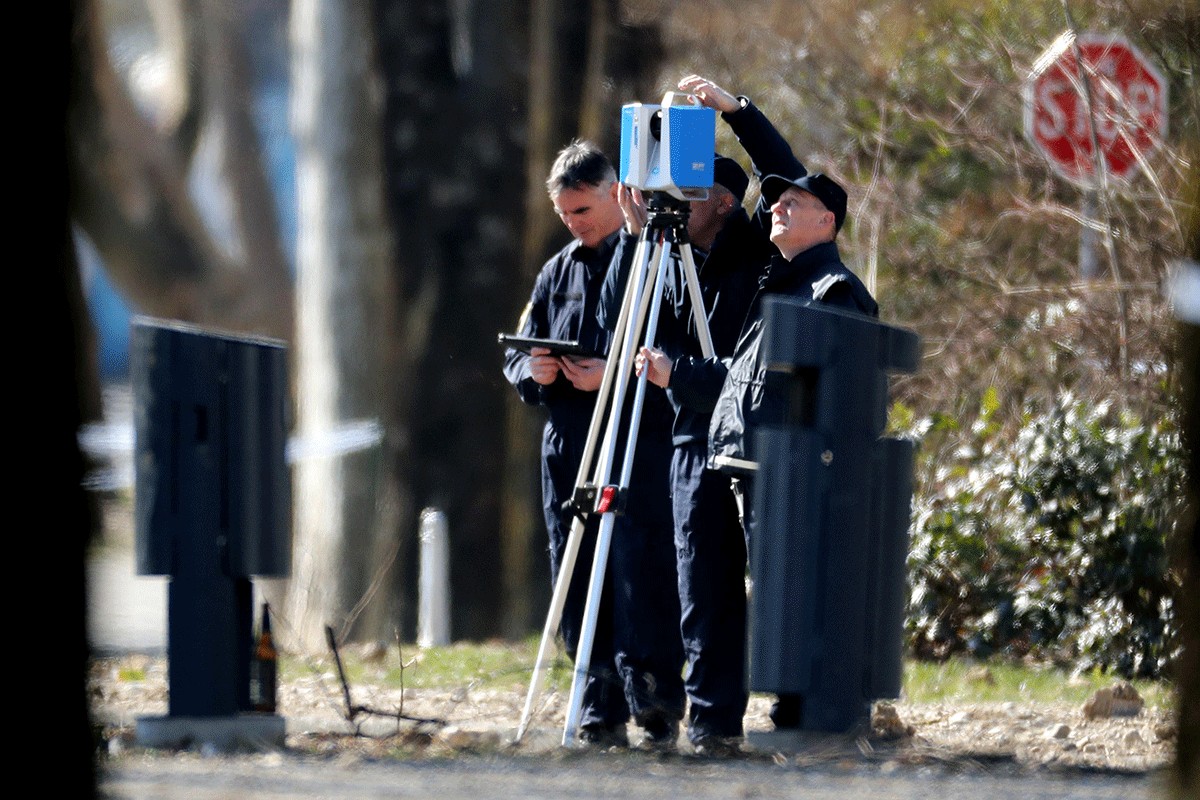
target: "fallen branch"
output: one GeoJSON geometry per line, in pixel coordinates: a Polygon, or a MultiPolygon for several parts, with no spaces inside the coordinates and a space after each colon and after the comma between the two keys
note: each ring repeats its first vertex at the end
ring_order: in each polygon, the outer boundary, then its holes
{"type": "Polygon", "coordinates": [[[443,719],[429,718],[413,716],[403,713],[403,709],[396,711],[384,711],[368,706],[353,704],[350,689],[332,627],[327,625],[325,629],[327,642],[332,651],[343,693],[346,708],[345,717],[347,721],[356,726],[356,733],[360,733],[360,723],[355,721],[362,715],[370,717],[382,717],[396,720],[397,722],[408,721],[421,725],[430,725],[438,727],[445,727],[448,723],[443,719]]]}

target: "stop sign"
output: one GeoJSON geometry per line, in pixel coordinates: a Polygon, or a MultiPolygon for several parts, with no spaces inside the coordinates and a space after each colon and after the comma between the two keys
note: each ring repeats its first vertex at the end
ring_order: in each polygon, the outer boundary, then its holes
{"type": "Polygon", "coordinates": [[[1131,44],[1119,35],[1079,34],[1076,38],[1069,31],[1058,38],[1038,59],[1023,90],[1026,136],[1040,149],[1057,172],[1076,183],[1093,184],[1096,174],[1092,129],[1108,174],[1124,179],[1136,170],[1139,160],[1159,145],[1167,130],[1167,84],[1155,66],[1131,44]],[[1076,60],[1074,42],[1078,44],[1080,59],[1076,60]],[[1091,94],[1090,114],[1086,92],[1091,94]]]}

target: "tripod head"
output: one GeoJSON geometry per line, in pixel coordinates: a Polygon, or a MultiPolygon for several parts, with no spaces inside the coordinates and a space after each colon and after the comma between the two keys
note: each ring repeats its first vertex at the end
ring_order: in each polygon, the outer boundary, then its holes
{"type": "Polygon", "coordinates": [[[679,241],[686,241],[688,220],[691,212],[690,201],[678,198],[665,191],[653,191],[646,195],[647,220],[644,232],[671,229],[676,233],[679,241]]]}
{"type": "Polygon", "coordinates": [[[645,194],[647,208],[653,213],[679,213],[685,216],[690,212],[690,201],[677,198],[666,191],[652,191],[645,194]]]}

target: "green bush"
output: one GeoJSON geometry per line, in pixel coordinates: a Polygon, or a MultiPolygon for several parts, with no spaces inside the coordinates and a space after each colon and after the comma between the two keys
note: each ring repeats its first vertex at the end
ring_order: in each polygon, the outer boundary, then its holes
{"type": "Polygon", "coordinates": [[[1180,583],[1169,562],[1169,544],[1182,492],[1183,454],[1173,424],[1148,424],[1108,403],[1091,404],[1064,394],[1047,410],[1027,412],[1014,436],[999,424],[995,392],[987,392],[979,418],[964,436],[950,420],[928,421],[913,431],[944,445],[931,451],[923,447],[922,484],[916,491],[908,567],[911,592],[906,623],[907,644],[917,658],[940,659],[962,652],[983,658],[995,654],[1053,660],[1082,670],[1098,668],[1128,677],[1160,677],[1179,649],[1173,600],[1180,583]]]}

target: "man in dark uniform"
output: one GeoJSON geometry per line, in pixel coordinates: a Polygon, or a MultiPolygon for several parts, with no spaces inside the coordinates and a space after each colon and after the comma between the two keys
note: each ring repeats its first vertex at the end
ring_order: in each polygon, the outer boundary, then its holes
{"type": "MultiPolygon", "coordinates": [[[[842,263],[835,239],[845,220],[847,195],[839,184],[819,172],[793,179],[771,174],[762,181],[762,199],[771,208],[771,241],[781,250],[769,263],[715,407],[709,434],[709,465],[729,473],[744,500],[747,540],[752,543],[757,523],[753,513],[751,478],[756,461],[751,446],[753,426],[784,421],[786,402],[785,375],[767,370],[760,353],[763,323],[760,305],[764,294],[780,294],[825,304],[877,318],[878,306],[862,282],[842,263]]],[[[801,726],[804,699],[799,695],[781,694],[771,709],[771,718],[777,729],[801,726]]]]}
{"type": "Polygon", "coordinates": [[[771,240],[779,251],[768,264],[730,364],[712,416],[709,447],[710,462],[719,468],[728,466],[735,475],[742,466],[739,461],[754,462],[748,429],[756,423],[782,421],[785,401],[785,376],[769,372],[761,359],[760,348],[763,324],[761,310],[763,295],[779,294],[825,304],[877,318],[879,307],[859,278],[842,263],[835,239],[845,220],[847,196],[843,188],[828,176],[817,173],[791,178],[776,174],[767,176],[762,183],[762,202],[771,206],[771,240]]]}
{"type": "MultiPolygon", "coordinates": [[[[739,750],[748,698],[744,674],[746,623],[746,545],[737,505],[728,477],[706,468],[709,410],[688,405],[670,386],[664,383],[673,411],[670,473],[675,534],[675,552],[681,610],[680,626],[687,660],[685,682],[690,703],[688,737],[699,754],[729,755],[739,750]]],[[[749,218],[742,206],[749,179],[736,161],[718,155],[714,160],[714,184],[706,200],[690,202],[687,228],[709,331],[717,357],[731,357],[763,266],[774,250],[763,221],[749,218]]],[[[803,172],[791,149],[748,99],[739,99],[705,78],[690,75],[678,85],[735,122],[758,168],[774,172],[803,172]]],[[[689,294],[680,262],[676,259],[664,286],[664,309],[657,330],[656,349],[684,371],[703,358],[689,294]]],[[[628,232],[639,232],[647,215],[638,192],[622,188],[619,192],[628,232]]],[[[708,391],[715,396],[724,375],[717,375],[708,391]]],[[[611,272],[601,303],[602,310],[610,294],[611,272]]]]}
{"type": "MultiPolygon", "coordinates": [[[[782,167],[764,161],[772,151],[763,147],[779,138],[773,126],[744,98],[736,98],[709,81],[694,76],[680,83],[707,104],[719,110],[738,136],[763,178],[761,197],[753,220],[767,231],[777,252],[770,257],[744,319],[732,358],[718,349],[714,357],[706,359],[691,356],[674,359],[657,348],[644,348],[635,363],[639,371],[647,368],[650,381],[668,388],[678,403],[699,413],[711,412],[705,461],[709,470],[719,470],[721,477],[705,472],[708,482],[727,487],[744,498],[753,496],[748,485],[755,465],[747,447],[747,426],[780,418],[783,398],[758,357],[762,323],[761,300],[764,293],[781,293],[877,315],[877,306],[859,279],[842,264],[834,240],[843,223],[846,211],[846,195],[839,185],[824,175],[809,175],[798,161],[782,167]]],[[[777,727],[796,727],[800,724],[802,699],[788,694],[777,699],[770,715],[777,727]]],[[[745,506],[743,531],[747,548],[751,541],[755,522],[749,506],[745,506]]],[[[739,608],[744,623],[745,601],[744,588],[739,608]]]]}
{"type": "MultiPolygon", "coordinates": [[[[556,212],[575,238],[545,263],[539,273],[519,325],[520,335],[577,342],[600,353],[607,347],[607,333],[600,328],[595,317],[596,302],[624,220],[616,196],[616,174],[609,160],[593,143],[575,141],[559,153],[545,185],[556,212]]],[[[572,522],[563,505],[572,496],[605,364],[602,358],[555,357],[545,348],[533,348],[529,355],[510,348],[505,355],[504,374],[525,403],[545,408],[548,413],[542,436],[541,473],[545,521],[548,533],[552,583],[557,582],[572,522]]],[[[626,723],[630,714],[614,664],[611,597],[605,598],[590,656],[590,674],[584,688],[580,727],[583,740],[601,746],[627,746],[626,723]]],[[[562,613],[560,629],[570,657],[576,655],[584,612],[598,517],[589,517],[562,613]]]]}

